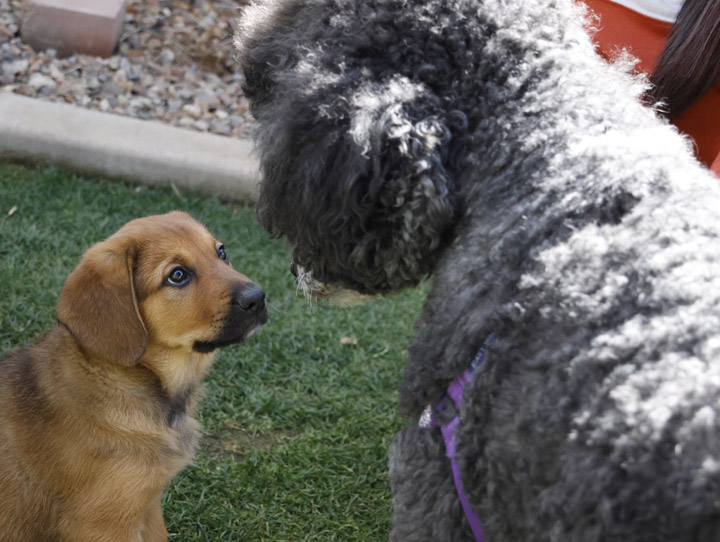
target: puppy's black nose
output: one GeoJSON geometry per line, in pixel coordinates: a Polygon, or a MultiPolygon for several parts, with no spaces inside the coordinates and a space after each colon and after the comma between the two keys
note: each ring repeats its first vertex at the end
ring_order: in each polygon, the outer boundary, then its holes
{"type": "Polygon", "coordinates": [[[290,270],[291,274],[297,278],[298,274],[298,269],[297,265],[293,262],[290,267],[290,270]]]}
{"type": "Polygon", "coordinates": [[[249,285],[238,288],[235,292],[234,297],[234,303],[238,304],[240,308],[246,311],[261,311],[265,306],[265,294],[262,289],[255,285],[249,285]]]}

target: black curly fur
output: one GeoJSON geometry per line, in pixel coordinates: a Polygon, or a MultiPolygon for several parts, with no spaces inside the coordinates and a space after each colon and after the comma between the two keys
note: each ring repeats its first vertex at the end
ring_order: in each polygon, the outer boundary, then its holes
{"type": "MultiPolygon", "coordinates": [[[[368,293],[383,293],[413,285],[429,274],[434,282],[412,341],[400,399],[401,412],[416,419],[427,404],[438,401],[492,330],[501,337],[465,393],[457,442],[457,456],[468,498],[479,511],[489,542],[661,542],[720,541],[720,195],[715,178],[693,158],[687,142],[638,101],[644,85],[597,57],[583,24],[582,10],[569,0],[283,0],[251,8],[238,36],[247,94],[260,125],[258,144],[264,177],[257,216],[272,235],[288,237],[296,261],[320,278],[368,293]]],[[[470,537],[435,430],[404,431],[394,442],[390,461],[395,510],[394,541],[466,540],[470,537]]]]}

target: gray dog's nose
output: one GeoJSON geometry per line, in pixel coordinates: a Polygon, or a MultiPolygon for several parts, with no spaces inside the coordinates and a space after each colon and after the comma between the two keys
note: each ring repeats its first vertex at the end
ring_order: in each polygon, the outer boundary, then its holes
{"type": "Polygon", "coordinates": [[[293,276],[298,277],[298,266],[293,262],[290,267],[290,271],[293,276]]]}
{"type": "Polygon", "coordinates": [[[249,285],[237,289],[234,298],[234,302],[238,304],[240,308],[246,311],[258,311],[263,309],[265,305],[265,294],[262,289],[255,285],[249,285]]]}

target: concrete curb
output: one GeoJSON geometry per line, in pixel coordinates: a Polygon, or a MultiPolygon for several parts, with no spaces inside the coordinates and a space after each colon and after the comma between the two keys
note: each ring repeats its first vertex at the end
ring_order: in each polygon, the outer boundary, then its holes
{"type": "Polygon", "coordinates": [[[251,142],[171,127],[162,123],[133,119],[89,110],[71,105],[54,103],[7,93],[0,93],[0,158],[10,158],[28,161],[46,161],[76,172],[122,179],[147,184],[168,185],[173,184],[179,188],[187,188],[231,200],[256,201],[259,178],[258,161],[253,155],[253,146],[251,142]]]}

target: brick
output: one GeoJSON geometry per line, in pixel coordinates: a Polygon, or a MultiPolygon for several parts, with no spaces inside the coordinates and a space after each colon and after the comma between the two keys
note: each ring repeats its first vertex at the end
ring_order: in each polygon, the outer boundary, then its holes
{"type": "Polygon", "coordinates": [[[21,39],[36,50],[54,48],[61,57],[79,53],[105,57],[111,56],[118,42],[125,13],[126,0],[24,0],[21,27],[21,39]]]}

